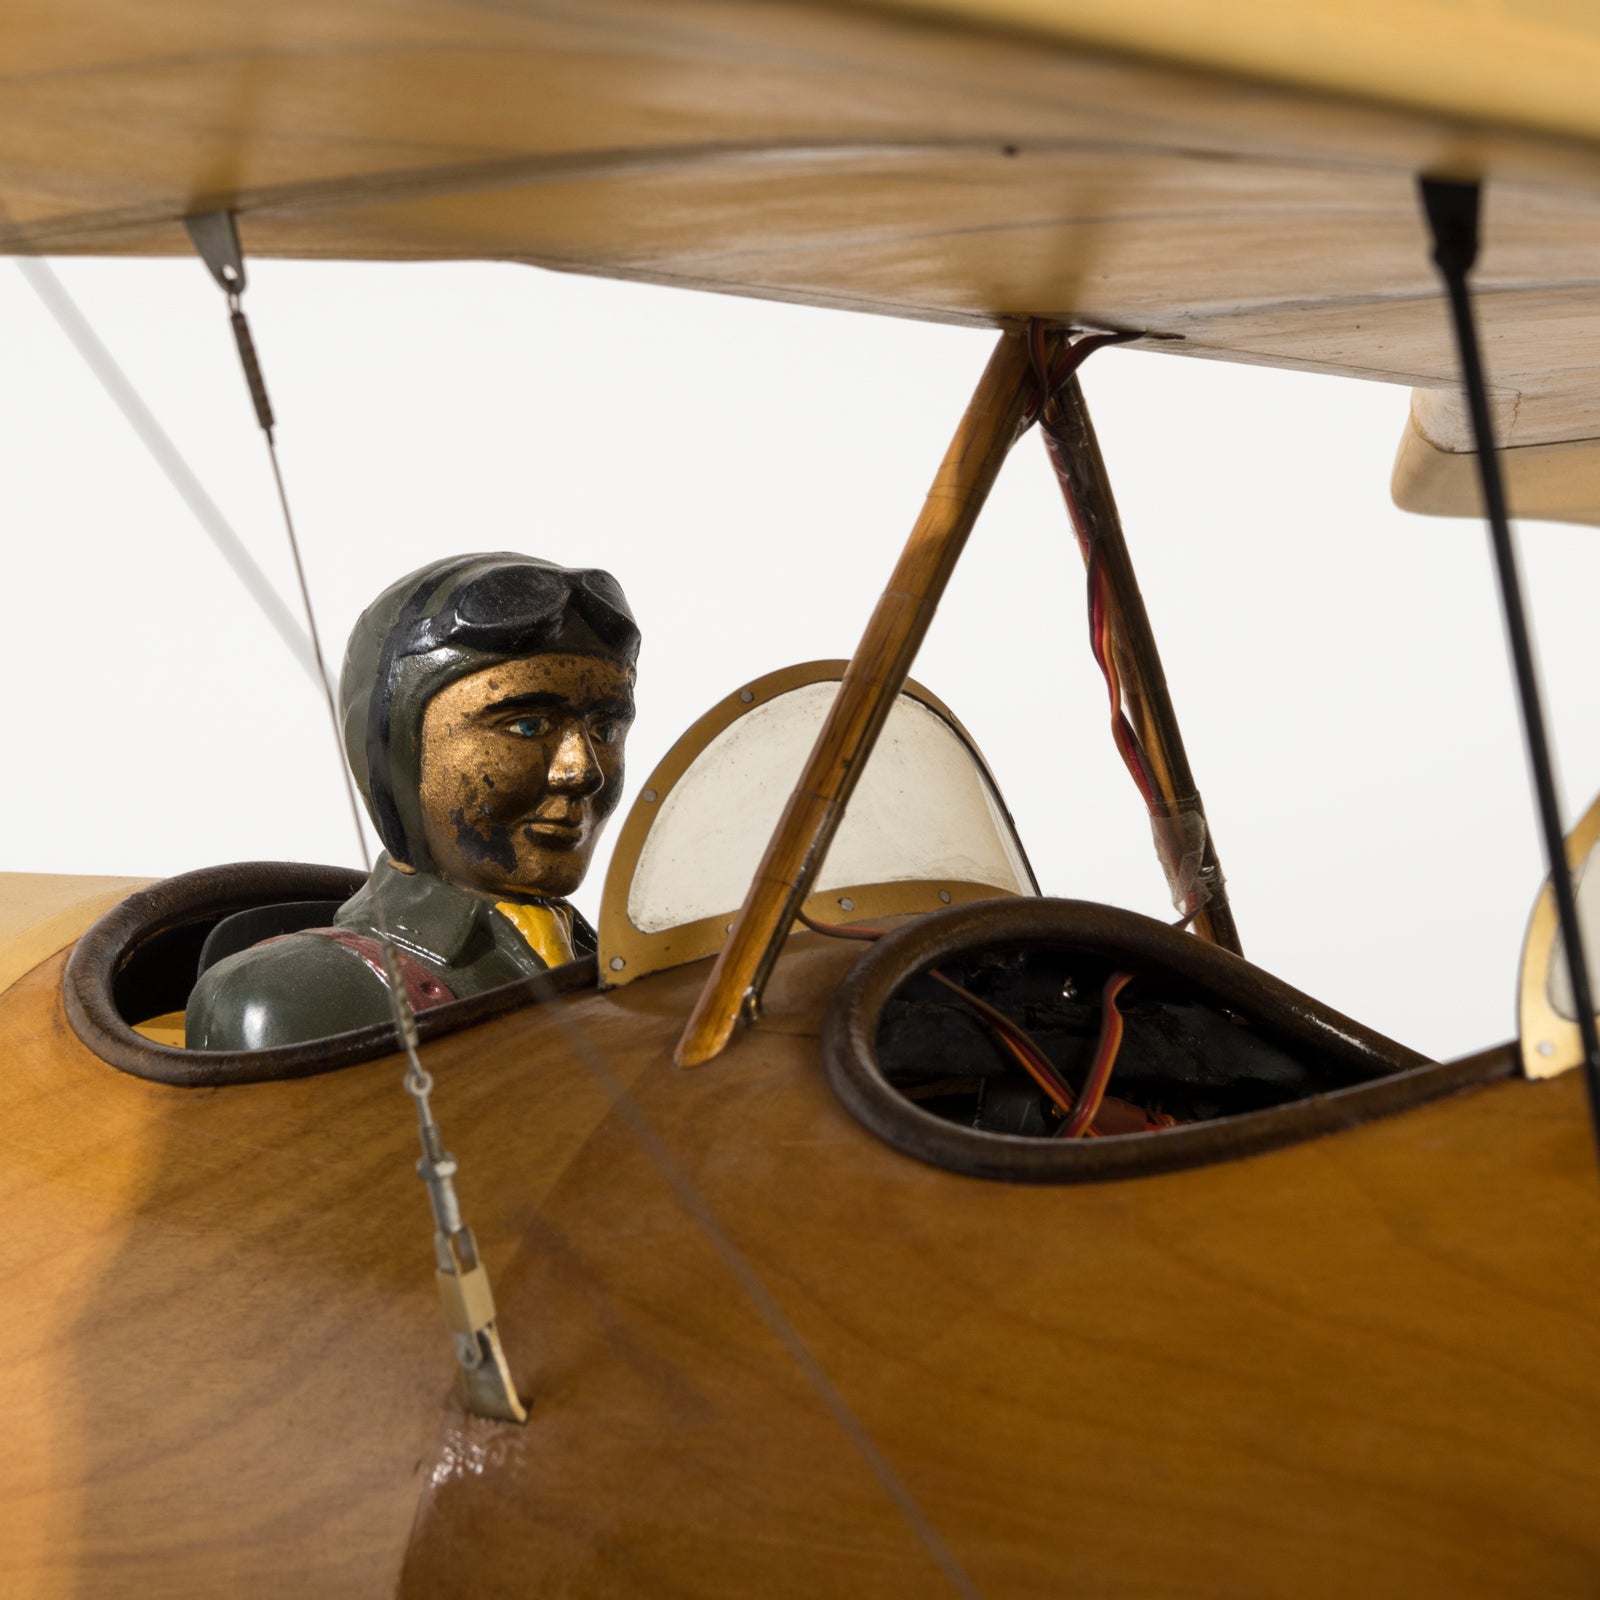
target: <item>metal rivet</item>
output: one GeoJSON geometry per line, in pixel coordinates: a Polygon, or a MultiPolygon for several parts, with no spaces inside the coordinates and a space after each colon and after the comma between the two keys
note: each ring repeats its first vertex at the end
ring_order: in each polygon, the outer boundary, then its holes
{"type": "Polygon", "coordinates": [[[754,699],[753,690],[745,689],[740,691],[740,700],[746,704],[752,703],[754,699]]]}
{"type": "Polygon", "coordinates": [[[1548,1057],[1552,1056],[1555,1052],[1555,1048],[1552,1042],[1547,1040],[1538,1041],[1537,1047],[1537,1051],[1541,1056],[1548,1057]]]}
{"type": "Polygon", "coordinates": [[[617,956],[613,956],[609,962],[610,969],[614,971],[619,971],[623,970],[626,964],[624,958],[617,956]]]}
{"type": "Polygon", "coordinates": [[[952,897],[948,890],[942,889],[938,891],[938,898],[944,904],[950,904],[952,897]]]}
{"type": "Polygon", "coordinates": [[[841,909],[847,912],[855,910],[855,902],[850,896],[844,896],[839,898],[838,903],[841,909]]]}
{"type": "Polygon", "coordinates": [[[654,803],[658,797],[657,792],[652,788],[648,788],[643,791],[641,798],[647,803],[654,803]]]}

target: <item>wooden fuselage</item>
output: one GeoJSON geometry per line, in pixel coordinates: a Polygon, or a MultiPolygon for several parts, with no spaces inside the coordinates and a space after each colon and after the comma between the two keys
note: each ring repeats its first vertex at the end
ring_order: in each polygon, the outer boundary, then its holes
{"type": "Polygon", "coordinates": [[[858,1125],[833,1097],[818,1060],[820,1016],[856,948],[802,935],[779,961],[765,1018],[710,1067],[681,1072],[670,1055],[707,963],[526,1010],[430,1045],[437,1115],[462,1168],[458,1188],[495,1279],[501,1333],[532,1418],[525,1429],[464,1416],[437,1301],[411,1109],[392,1058],[301,1081],[202,1091],[163,1088],[111,1070],[79,1043],[62,1014],[60,953],[0,993],[9,1313],[1,1324],[8,1447],[0,1471],[0,1563],[7,1596],[937,1595],[949,1582],[729,1264],[743,1258],[982,1595],[1592,1595],[1600,1569],[1600,1376],[1589,1370],[1600,1321],[1600,1227],[1578,1074],[1540,1085],[1512,1079],[1328,1138],[1201,1171],[1102,1185],[1022,1188],[958,1177],[898,1155],[858,1125]]]}
{"type": "MultiPolygon", "coordinates": [[[[0,1589],[7,1597],[923,1596],[951,1584],[872,1459],[877,1452],[982,1596],[1592,1596],[1600,1579],[1599,1208],[1579,1080],[1503,1081],[1313,1142],[1181,1174],[1077,1187],[1015,1187],[951,1175],[884,1146],[835,1101],[819,1062],[820,1018],[855,949],[796,936],[778,963],[763,1020],[707,1067],[672,1066],[705,961],[515,1013],[430,1045],[437,1111],[497,1293],[500,1332],[532,1418],[524,1428],[464,1416],[439,1305],[411,1111],[394,1058],[293,1082],[183,1091],[117,1073],[78,1041],[62,1011],[63,932],[0,975],[0,1125],[6,1280],[0,1589]]],[[[1456,513],[1475,493],[1448,332],[1415,206],[1418,172],[1485,179],[1494,203],[1479,282],[1514,500],[1524,512],[1597,522],[1594,25],[1553,7],[1189,7],[921,0],[914,4],[469,7],[356,1],[14,4],[3,183],[12,249],[123,253],[188,251],[181,219],[198,207],[239,211],[252,255],[499,259],[944,321],[1115,327],[1177,352],[1408,383],[1418,391],[1396,481],[1405,505],[1456,513]]]]}

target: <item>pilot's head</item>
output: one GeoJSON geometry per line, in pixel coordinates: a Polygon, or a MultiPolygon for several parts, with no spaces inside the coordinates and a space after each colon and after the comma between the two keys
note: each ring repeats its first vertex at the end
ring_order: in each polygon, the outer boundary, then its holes
{"type": "Polygon", "coordinates": [[[392,585],[361,615],[351,636],[340,683],[346,753],[380,836],[394,861],[498,898],[567,896],[580,884],[604,824],[620,797],[639,634],[619,585],[603,570],[567,568],[511,552],[437,561],[392,585]]]}

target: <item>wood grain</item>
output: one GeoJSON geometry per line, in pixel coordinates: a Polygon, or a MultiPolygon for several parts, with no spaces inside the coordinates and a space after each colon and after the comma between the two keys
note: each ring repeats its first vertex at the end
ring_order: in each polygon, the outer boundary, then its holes
{"type": "Polygon", "coordinates": [[[1600,437],[1600,184],[1593,84],[1600,32],[1582,7],[1363,0],[1299,8],[1242,0],[1198,10],[1180,0],[922,0],[873,6],[637,0],[461,6],[442,0],[170,0],[133,7],[100,0],[11,0],[0,61],[0,180],[16,250],[184,255],[186,211],[235,206],[250,254],[356,258],[521,260],[567,270],[940,320],[989,324],[1035,315],[1146,332],[1157,349],[1453,390],[1456,366],[1415,206],[1418,171],[1482,176],[1490,190],[1478,282],[1489,363],[1522,448],[1600,437]]]}
{"type": "Polygon", "coordinates": [[[12,872],[0,874],[0,991],[54,953],[72,944],[101,914],[150,881],[141,878],[12,872]]]}
{"type": "Polygon", "coordinates": [[[63,1024],[57,957],[2,996],[6,1317],[0,1323],[8,1449],[0,1460],[0,1564],[16,1597],[337,1596],[896,1596],[944,1593],[930,1559],[596,1077],[594,1058],[628,1097],[986,1597],[1116,1594],[1183,1597],[1591,1596],[1600,1578],[1600,1373],[1600,1206],[1578,1079],[1503,1083],[1320,1141],[1217,1168],[1081,1189],[1018,1188],[955,1177],[898,1156],[851,1121],[825,1087],[814,1038],[825,1000],[855,951],[797,935],[773,976],[766,1019],[705,1071],[675,1072],[669,1055],[705,965],[507,1017],[429,1046],[438,1111],[493,1278],[511,1366],[534,1412],[526,1430],[462,1418],[431,1286],[426,1212],[397,1062],[370,1062],[327,1078],[212,1092],[160,1089],[101,1066],[63,1024]]]}

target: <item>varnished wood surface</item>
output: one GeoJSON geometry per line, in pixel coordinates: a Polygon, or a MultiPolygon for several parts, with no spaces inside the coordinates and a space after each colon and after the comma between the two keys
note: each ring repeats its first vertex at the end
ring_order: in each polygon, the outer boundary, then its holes
{"type": "Polygon", "coordinates": [[[4,1244],[3,1419],[6,1447],[0,1462],[0,1592],[20,1597],[374,1596],[392,1594],[422,1468],[450,1382],[450,1356],[438,1326],[425,1204],[409,1168],[412,1143],[394,1069],[344,1075],[332,1093],[263,1097],[250,1090],[181,1091],[144,1083],[97,1062],[70,1032],[59,1002],[60,956],[9,989],[0,1004],[6,1058],[0,1191],[16,1222],[4,1244]]]}
{"type": "Polygon", "coordinates": [[[125,877],[9,872],[0,874],[0,991],[54,953],[73,943],[99,916],[150,880],[125,877]]]}
{"type": "MultiPolygon", "coordinates": [[[[1600,481],[1600,436],[1505,448],[1499,450],[1511,504],[1520,519],[1593,524],[1600,519],[1595,485],[1600,481]]],[[[1404,433],[1392,474],[1391,491],[1395,505],[1422,514],[1482,518],[1482,490],[1475,452],[1440,449],[1419,430],[1414,410],[1404,433]]]]}
{"type": "MultiPolygon", "coordinates": [[[[8,0],[0,56],[0,186],[16,248],[53,252],[188,253],[181,215],[211,205],[238,208],[247,252],[311,257],[493,259],[901,315],[987,324],[1033,314],[1142,331],[1175,352],[1455,389],[1455,360],[1413,192],[1419,170],[1484,177],[1490,188],[1478,282],[1489,367],[1514,449],[1600,437],[1599,113],[1592,93],[1600,28],[1582,7],[1364,0],[1295,7],[1248,0],[1200,8],[1175,0],[921,0],[893,5],[531,0],[515,7],[430,0],[162,0],[8,0]]],[[[1448,399],[1429,409],[1423,439],[1459,453],[1448,399]]],[[[1569,506],[1561,515],[1600,519],[1600,500],[1569,506]]]]}
{"type": "Polygon", "coordinates": [[[5,1213],[0,1563],[8,1596],[670,1596],[895,1596],[947,1593],[927,1555],[562,1030],[575,1024],[776,1301],[984,1596],[1591,1596],[1600,1582],[1600,1371],[1600,1190],[1576,1077],[1487,1088],[1375,1125],[1221,1168],[1083,1189],[1012,1188],[943,1174],[895,1154],[852,1123],[822,1081],[815,1037],[823,1001],[855,951],[800,935],[776,970],[766,1020],[707,1069],[676,1072],[669,1055],[704,965],[497,1021],[430,1046],[437,1107],[494,1280],[510,1363],[534,1410],[526,1430],[462,1419],[430,1279],[428,1221],[397,1064],[377,1061],[322,1079],[196,1093],[139,1083],[94,1061],[63,1023],[57,957],[0,997],[5,1213]]]}
{"type": "Polygon", "coordinates": [[[928,12],[970,25],[981,20],[1009,23],[1039,38],[1094,44],[1272,81],[1572,133],[1600,129],[1600,112],[1591,89],[1600,64],[1600,18],[1588,6],[1523,0],[1480,0],[1468,10],[1448,0],[1323,0],[1315,6],[1284,6],[1273,0],[1219,0],[1198,9],[1186,0],[889,0],[909,13],[928,12]]]}

